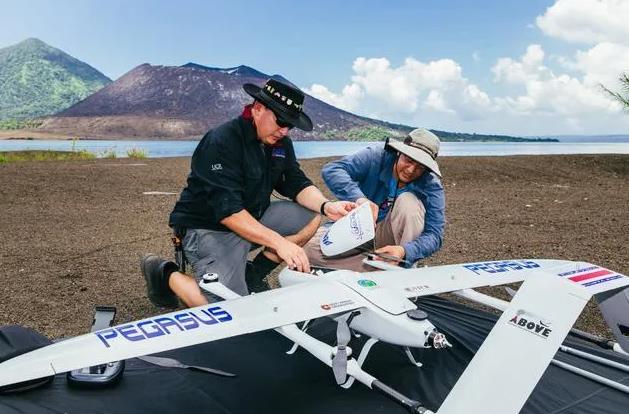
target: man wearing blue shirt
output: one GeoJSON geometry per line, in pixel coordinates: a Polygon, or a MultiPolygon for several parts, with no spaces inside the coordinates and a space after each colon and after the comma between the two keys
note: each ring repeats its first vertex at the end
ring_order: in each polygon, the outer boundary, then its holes
{"type": "MultiPolygon", "coordinates": [[[[411,131],[403,141],[389,141],[383,145],[370,146],[356,153],[325,165],[322,171],[323,180],[338,199],[352,201],[358,204],[369,203],[376,223],[375,252],[395,257],[408,266],[438,251],[442,246],[445,223],[445,199],[440,170],[436,161],[440,144],[438,137],[426,129],[421,128],[411,131]]],[[[323,226],[305,247],[311,265],[362,271],[375,270],[361,263],[363,256],[356,251],[333,258],[324,257],[319,247],[319,240],[326,230],[323,226]]]]}

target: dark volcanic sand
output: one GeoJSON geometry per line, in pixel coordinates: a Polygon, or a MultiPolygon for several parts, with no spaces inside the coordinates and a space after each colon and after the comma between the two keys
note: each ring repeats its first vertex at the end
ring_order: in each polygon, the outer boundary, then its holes
{"type": "MultiPolygon", "coordinates": [[[[80,334],[89,331],[94,304],[109,304],[118,307],[118,323],[163,312],[151,305],[145,295],[144,282],[138,267],[140,257],[149,251],[171,256],[167,218],[178,195],[142,195],[146,191],[180,192],[189,169],[189,158],[135,160],[128,159],[60,162],[18,163],[0,165],[0,193],[2,241],[0,248],[0,325],[19,324],[31,327],[51,337],[80,334]]],[[[628,275],[629,217],[629,156],[594,156],[445,157],[441,161],[447,200],[447,229],[443,250],[423,263],[430,265],[514,258],[552,258],[589,261],[628,275]]],[[[605,333],[605,326],[593,305],[589,306],[576,326],[593,332],[605,333]]],[[[319,170],[325,159],[302,161],[307,174],[320,186],[319,170]]],[[[501,289],[494,288],[489,291],[504,296],[501,289]]]]}

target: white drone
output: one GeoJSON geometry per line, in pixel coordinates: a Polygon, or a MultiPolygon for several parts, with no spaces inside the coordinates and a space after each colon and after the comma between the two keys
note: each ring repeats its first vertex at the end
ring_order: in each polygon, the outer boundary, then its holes
{"type": "MultiPolygon", "coordinates": [[[[446,349],[451,345],[410,299],[450,292],[503,311],[502,315],[439,409],[437,414],[474,413],[518,414],[550,362],[629,394],[629,387],[552,359],[558,350],[580,353],[561,344],[592,295],[596,298],[618,342],[613,345],[615,351],[626,354],[629,349],[629,277],[598,266],[583,262],[527,259],[495,261],[408,269],[404,269],[379,261],[365,261],[381,270],[367,273],[339,270],[321,274],[307,274],[285,269],[279,275],[282,288],[242,297],[209,277],[200,283],[202,288],[226,300],[213,304],[182,310],[119,325],[50,345],[0,363],[0,387],[77,369],[270,329],[274,329],[332,368],[337,383],[347,389],[356,380],[396,401],[415,413],[432,413],[419,402],[406,397],[366,372],[361,367],[372,345],[378,340],[405,347],[410,360],[418,366],[408,347],[446,349]],[[295,323],[329,316],[338,322],[336,347],[312,337],[295,323]],[[500,285],[524,281],[510,303],[473,291],[476,287],[500,285]],[[370,337],[355,359],[348,345],[352,330],[370,337]],[[508,358],[516,352],[519,358],[508,358]]],[[[363,243],[373,236],[371,213],[360,207],[333,225],[322,243],[324,253],[336,253],[363,243]]],[[[581,352],[580,356],[629,371],[629,366],[581,352]]]]}

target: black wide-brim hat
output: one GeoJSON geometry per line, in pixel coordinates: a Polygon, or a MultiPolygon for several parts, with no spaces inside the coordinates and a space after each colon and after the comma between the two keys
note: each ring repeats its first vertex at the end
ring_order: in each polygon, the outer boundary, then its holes
{"type": "Polygon", "coordinates": [[[303,103],[305,95],[301,90],[273,79],[269,79],[262,88],[249,82],[243,85],[245,92],[272,110],[279,120],[292,125],[304,131],[312,131],[313,127],[312,121],[303,111],[303,103]]]}

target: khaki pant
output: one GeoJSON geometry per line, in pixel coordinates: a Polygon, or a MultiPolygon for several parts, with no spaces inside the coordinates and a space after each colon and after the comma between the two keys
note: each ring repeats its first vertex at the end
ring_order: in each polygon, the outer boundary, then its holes
{"type": "MultiPolygon", "coordinates": [[[[384,219],[376,225],[375,238],[375,249],[389,245],[402,245],[416,238],[423,232],[425,215],[425,206],[413,193],[407,192],[398,196],[392,208],[384,219]]],[[[304,248],[309,259],[311,265],[339,269],[346,269],[361,272],[380,270],[361,263],[365,256],[355,249],[344,254],[330,258],[323,255],[319,247],[320,239],[328,230],[327,226],[322,226],[304,248]]]]}

